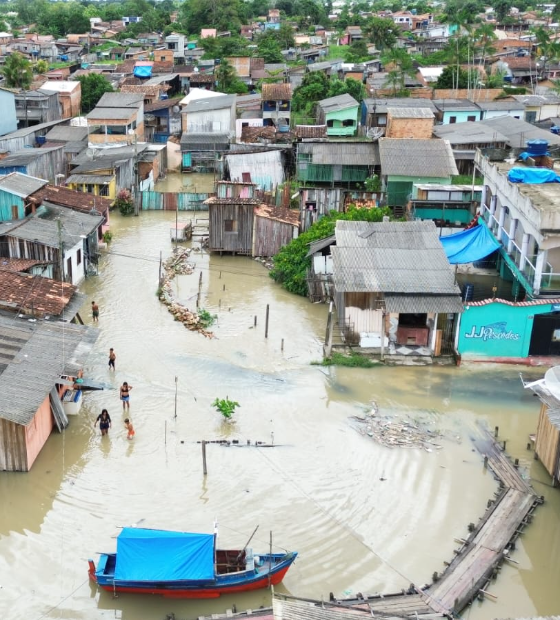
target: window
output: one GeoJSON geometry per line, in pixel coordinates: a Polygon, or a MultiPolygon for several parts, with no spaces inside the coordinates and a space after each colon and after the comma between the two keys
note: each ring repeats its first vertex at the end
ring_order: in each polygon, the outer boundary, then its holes
{"type": "Polygon", "coordinates": [[[77,254],[77,265],[80,265],[82,261],[82,253],[81,249],[78,249],[77,254]]]}
{"type": "Polygon", "coordinates": [[[237,227],[238,222],[235,220],[225,220],[224,223],[224,231],[227,232],[236,233],[238,229],[238,225],[237,227]]]}
{"type": "Polygon", "coordinates": [[[471,122],[475,122],[476,121],[476,117],[473,115],[474,116],[469,116],[467,117],[467,121],[471,122]]]}
{"type": "Polygon", "coordinates": [[[93,194],[94,192],[94,185],[92,184],[85,184],[85,192],[93,194]]]}
{"type": "Polygon", "coordinates": [[[104,184],[99,187],[99,196],[105,196],[105,197],[109,196],[109,186],[106,184],[104,184]]]}
{"type": "Polygon", "coordinates": [[[452,124],[456,123],[457,120],[456,116],[451,116],[449,120],[449,123],[452,124]]]}
{"type": "Polygon", "coordinates": [[[353,119],[347,119],[342,121],[342,126],[347,127],[349,127],[354,126],[355,122],[353,119]]]}
{"type": "Polygon", "coordinates": [[[334,126],[334,122],[331,118],[330,120],[327,120],[327,127],[333,128],[332,127],[334,126]]]}
{"type": "Polygon", "coordinates": [[[165,56],[161,56],[160,59],[161,62],[165,62],[166,61],[166,57],[165,56]]]}
{"type": "Polygon", "coordinates": [[[18,206],[16,205],[12,205],[11,210],[12,208],[12,219],[18,219],[18,206]]]}
{"type": "Polygon", "coordinates": [[[535,122],[536,120],[537,115],[536,111],[526,111],[525,114],[525,121],[531,123],[535,122]]]}

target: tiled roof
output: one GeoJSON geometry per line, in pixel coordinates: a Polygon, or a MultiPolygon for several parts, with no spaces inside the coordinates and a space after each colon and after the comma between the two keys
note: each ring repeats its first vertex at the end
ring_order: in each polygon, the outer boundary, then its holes
{"type": "Polygon", "coordinates": [[[174,98],[160,100],[150,104],[145,104],[144,109],[146,113],[173,107],[174,105],[178,105],[182,98],[180,97],[176,97],[174,98]]]}
{"type": "Polygon", "coordinates": [[[121,93],[134,93],[147,95],[152,96],[159,96],[160,92],[163,90],[161,86],[152,84],[153,85],[144,84],[139,85],[123,85],[120,90],[121,93]]]}
{"type": "Polygon", "coordinates": [[[262,89],[262,99],[272,101],[282,101],[291,100],[292,96],[292,92],[291,85],[287,83],[282,83],[280,84],[263,84],[262,89]]]}
{"type": "Polygon", "coordinates": [[[266,204],[262,204],[255,209],[255,215],[268,219],[274,220],[297,227],[299,226],[300,216],[299,210],[295,210],[272,206],[266,204]]]}
{"type": "Polygon", "coordinates": [[[0,269],[1,269],[13,272],[24,272],[36,265],[43,264],[47,264],[47,261],[36,260],[34,259],[30,259],[8,258],[2,257],[0,260],[0,269]]]}
{"type": "Polygon", "coordinates": [[[298,138],[323,138],[327,137],[327,125],[296,125],[295,129],[295,133],[298,138]]]}
{"type": "Polygon", "coordinates": [[[33,194],[30,198],[39,204],[45,201],[58,205],[89,213],[93,208],[101,213],[105,213],[111,206],[113,202],[111,199],[90,194],[84,192],[78,191],[62,186],[57,186],[47,185],[33,194]]]}
{"type": "MultiPolygon", "coordinates": [[[[78,288],[70,284],[36,275],[17,273],[10,269],[3,268],[3,259],[0,259],[0,304],[11,304],[16,312],[33,312],[38,318],[45,315],[60,316],[78,288]]],[[[34,261],[37,265],[40,261],[34,261]]]]}
{"type": "Polygon", "coordinates": [[[381,171],[383,175],[432,177],[437,178],[453,176],[458,174],[452,150],[448,141],[436,139],[404,139],[382,138],[379,141],[381,171]]]}

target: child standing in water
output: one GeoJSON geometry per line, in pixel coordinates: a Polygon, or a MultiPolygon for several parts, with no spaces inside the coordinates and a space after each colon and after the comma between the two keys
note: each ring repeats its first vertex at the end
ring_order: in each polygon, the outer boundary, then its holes
{"type": "Polygon", "coordinates": [[[133,439],[135,434],[134,428],[132,424],[129,419],[130,418],[126,418],[124,422],[125,424],[125,428],[128,432],[127,437],[129,440],[133,439]]]}

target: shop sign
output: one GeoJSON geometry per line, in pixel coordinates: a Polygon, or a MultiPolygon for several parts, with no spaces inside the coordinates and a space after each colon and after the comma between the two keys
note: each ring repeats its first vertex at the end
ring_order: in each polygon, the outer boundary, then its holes
{"type": "Polygon", "coordinates": [[[470,332],[463,335],[467,339],[482,339],[483,341],[494,340],[501,340],[518,341],[520,338],[520,334],[507,329],[507,322],[496,322],[491,324],[478,326],[473,325],[470,332]]]}

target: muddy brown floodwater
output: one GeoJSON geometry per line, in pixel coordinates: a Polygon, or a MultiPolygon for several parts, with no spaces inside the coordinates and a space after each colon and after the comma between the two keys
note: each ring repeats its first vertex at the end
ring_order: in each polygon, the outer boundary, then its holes
{"type": "MultiPolygon", "coordinates": [[[[159,254],[169,256],[174,213],[144,213],[138,218],[112,215],[113,242],[101,263],[100,275],[85,282],[84,317],[93,298],[100,305],[99,338],[85,370],[88,377],[112,385],[107,391],[87,394],[83,408],[64,434],[53,433],[29,474],[0,473],[0,618],[12,620],[119,618],[123,620],[160,620],[173,611],[179,620],[224,611],[235,603],[239,610],[271,604],[269,591],[202,602],[166,600],[162,597],[100,594],[87,580],[87,558],[114,549],[119,526],[140,523],[147,527],[209,532],[217,516],[222,546],[244,545],[256,524],[260,526],[252,545],[256,550],[268,548],[269,530],[276,545],[301,554],[278,590],[306,597],[395,591],[414,583],[423,585],[453,557],[454,537],[466,536],[467,525],[480,517],[497,486],[470,442],[479,421],[498,426],[511,454],[530,470],[537,492],[547,498],[513,554],[519,566],[504,566],[490,590],[498,599],[475,604],[463,614],[471,620],[558,614],[560,607],[560,491],[549,488],[547,474],[525,449],[528,434],[535,431],[539,402],[519,384],[519,368],[478,366],[353,369],[317,367],[309,363],[320,358],[327,308],[290,295],[273,283],[260,263],[240,257],[220,257],[194,251],[195,274],[175,279],[178,296],[194,308],[200,271],[202,275],[201,306],[218,316],[212,341],[177,324],[156,296],[159,254]],[[381,447],[352,429],[347,418],[364,410],[373,399],[382,414],[406,413],[446,432],[441,451],[381,447]],[[208,446],[208,477],[203,477],[199,440],[222,438],[268,441],[273,433],[277,447],[267,449],[208,446]],[[136,439],[127,442],[117,388],[125,380],[132,384],[130,414],[136,429],[136,439]],[[228,397],[241,403],[233,424],[224,423],[210,405],[216,397],[228,397]],[[108,437],[102,438],[91,426],[102,407],[107,407],[114,422],[108,437]],[[116,374],[107,370],[108,347],[116,349],[116,374]],[[264,338],[265,304],[270,304],[269,339],[264,338]],[[178,380],[175,418],[175,376],[178,380]]],[[[543,372],[534,369],[527,377],[541,377],[543,372]]],[[[192,216],[182,212],[181,222],[192,216]]]]}

